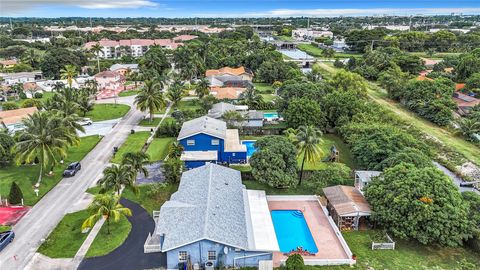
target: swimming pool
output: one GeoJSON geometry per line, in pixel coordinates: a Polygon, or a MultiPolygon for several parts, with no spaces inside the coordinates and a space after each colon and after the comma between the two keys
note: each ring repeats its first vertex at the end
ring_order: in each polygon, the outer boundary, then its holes
{"type": "Polygon", "coordinates": [[[298,210],[273,210],[271,213],[273,223],[277,239],[281,252],[289,252],[298,248],[301,247],[311,253],[317,253],[318,249],[302,212],[298,210]]]}
{"type": "Polygon", "coordinates": [[[277,119],[279,118],[278,113],[279,112],[265,112],[264,115],[264,119],[277,119]]]}
{"type": "Polygon", "coordinates": [[[254,147],[255,141],[242,141],[242,144],[245,145],[246,145],[247,151],[247,158],[250,158],[256,150],[255,145],[254,147]]]}

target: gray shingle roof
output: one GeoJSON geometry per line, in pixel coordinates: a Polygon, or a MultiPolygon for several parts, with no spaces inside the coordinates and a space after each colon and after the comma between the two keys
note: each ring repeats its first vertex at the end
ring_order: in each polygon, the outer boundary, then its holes
{"type": "Polygon", "coordinates": [[[224,102],[221,102],[214,104],[210,110],[208,112],[208,116],[212,117],[217,119],[222,117],[225,112],[230,111],[236,111],[236,106],[232,104],[224,102]]]}
{"type": "Polygon", "coordinates": [[[164,236],[162,247],[163,252],[183,246],[200,240],[205,239],[243,249],[248,249],[248,235],[247,230],[244,197],[245,188],[241,181],[241,175],[239,171],[211,163],[183,173],[178,190],[171,197],[161,208],[157,226],[157,233],[164,236]]]}
{"type": "Polygon", "coordinates": [[[215,119],[207,116],[203,116],[183,123],[182,127],[179,133],[177,140],[179,140],[198,134],[202,133],[210,135],[221,139],[225,139],[227,126],[225,122],[220,120],[215,119]]]}

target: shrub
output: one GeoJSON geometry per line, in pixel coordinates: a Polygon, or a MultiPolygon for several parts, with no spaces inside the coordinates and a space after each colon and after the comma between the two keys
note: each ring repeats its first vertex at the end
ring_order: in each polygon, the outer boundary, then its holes
{"type": "Polygon", "coordinates": [[[0,165],[5,166],[3,165],[8,165],[12,160],[14,155],[11,150],[11,148],[15,145],[15,141],[12,137],[5,133],[0,133],[0,144],[4,151],[0,151],[0,165]]]}
{"type": "Polygon", "coordinates": [[[20,188],[16,183],[17,182],[12,182],[10,189],[10,192],[8,197],[10,204],[20,204],[23,197],[23,194],[20,188]]]}
{"type": "Polygon", "coordinates": [[[20,92],[19,94],[19,98],[22,99],[27,99],[27,96],[25,92],[20,92]]]}
{"type": "Polygon", "coordinates": [[[181,126],[174,120],[172,121],[167,121],[163,122],[156,132],[155,136],[158,137],[177,137],[179,133],[181,126]]]}
{"type": "Polygon", "coordinates": [[[4,111],[9,110],[14,110],[19,108],[18,104],[17,104],[13,102],[5,102],[4,104],[3,102],[2,108],[4,111]]]}
{"type": "Polygon", "coordinates": [[[34,98],[39,99],[41,99],[43,97],[43,93],[41,92],[35,92],[34,97],[34,98]]]}
{"type": "Polygon", "coordinates": [[[163,173],[164,171],[165,181],[168,183],[179,183],[180,181],[181,175],[183,171],[184,167],[184,162],[179,159],[171,158],[170,158],[162,165],[163,173]]]}
{"type": "Polygon", "coordinates": [[[305,267],[303,257],[299,254],[293,254],[289,256],[286,261],[286,269],[289,270],[303,270],[305,267]]]}
{"type": "Polygon", "coordinates": [[[40,108],[42,106],[42,102],[39,100],[31,99],[27,99],[22,102],[22,108],[35,107],[40,108]]]}
{"type": "Polygon", "coordinates": [[[351,175],[351,169],[345,165],[341,163],[331,163],[328,167],[322,170],[314,171],[312,175],[308,180],[306,184],[314,190],[316,194],[323,194],[323,188],[328,186],[341,185],[353,185],[353,180],[350,175],[351,175]]]}

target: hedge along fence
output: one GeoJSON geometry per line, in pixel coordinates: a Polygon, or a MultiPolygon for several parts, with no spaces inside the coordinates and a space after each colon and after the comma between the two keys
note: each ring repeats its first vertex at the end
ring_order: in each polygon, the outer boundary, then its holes
{"type": "Polygon", "coordinates": [[[267,128],[266,126],[262,127],[242,127],[239,131],[240,135],[251,136],[259,136],[278,135],[282,135],[284,130],[286,129],[285,126],[281,125],[277,126],[278,127],[271,125],[267,128]]]}
{"type": "MultiPolygon", "coordinates": [[[[253,176],[252,172],[250,171],[242,171],[241,174],[242,180],[247,181],[256,181],[256,180],[253,176]]],[[[305,181],[308,181],[311,175],[315,172],[317,171],[313,170],[304,170],[303,175],[305,181]]],[[[298,173],[298,176],[300,176],[300,170],[298,173]]]]}

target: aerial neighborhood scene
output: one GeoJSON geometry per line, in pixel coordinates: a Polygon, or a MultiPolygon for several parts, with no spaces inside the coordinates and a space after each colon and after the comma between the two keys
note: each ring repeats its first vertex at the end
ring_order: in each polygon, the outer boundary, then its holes
{"type": "Polygon", "coordinates": [[[0,270],[224,270],[229,269],[258,270],[471,270],[480,269],[480,4],[477,0],[397,1],[369,0],[306,1],[144,0],[99,1],[0,0],[0,270]]]}

